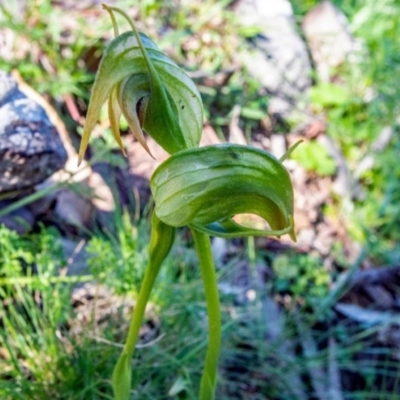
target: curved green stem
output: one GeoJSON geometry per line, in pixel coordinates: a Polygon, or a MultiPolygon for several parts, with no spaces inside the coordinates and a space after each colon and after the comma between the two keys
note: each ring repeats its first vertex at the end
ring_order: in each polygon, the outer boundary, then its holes
{"type": "Polygon", "coordinates": [[[161,222],[153,211],[152,224],[152,229],[149,252],[149,260],[136,305],[131,322],[126,342],[122,353],[114,369],[112,378],[115,400],[128,400],[131,386],[131,376],[130,361],[133,355],[138,338],[147,303],[153,286],[163,261],[168,254],[173,244],[175,236],[176,229],[161,222]]]}
{"type": "Polygon", "coordinates": [[[292,153],[304,140],[300,139],[302,140],[299,140],[287,150],[285,154],[278,159],[282,162],[289,158],[292,153]]]}
{"type": "Polygon", "coordinates": [[[158,76],[156,71],[144,46],[141,38],[139,32],[131,19],[126,12],[117,7],[109,6],[102,4],[103,8],[107,10],[110,14],[110,15],[114,15],[111,13],[114,11],[118,13],[124,17],[130,26],[137,40],[139,46],[141,50],[147,66],[149,70],[154,76],[154,74],[158,76]]]}
{"type": "Polygon", "coordinates": [[[220,350],[221,338],[221,324],[220,305],[216,274],[211,249],[210,240],[209,236],[192,228],[192,232],[199,260],[202,276],[206,299],[209,329],[209,338],[205,364],[200,386],[199,400],[213,400],[217,377],[218,362],[220,350]]]}
{"type": "Polygon", "coordinates": [[[113,28],[114,32],[114,36],[116,37],[119,35],[119,31],[118,26],[116,20],[116,19],[112,10],[109,6],[103,4],[103,8],[107,10],[105,11],[109,11],[108,12],[112,21],[113,28]]]}

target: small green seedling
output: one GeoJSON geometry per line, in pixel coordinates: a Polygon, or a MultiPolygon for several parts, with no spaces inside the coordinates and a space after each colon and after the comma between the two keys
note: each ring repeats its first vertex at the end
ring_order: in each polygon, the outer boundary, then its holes
{"type": "Polygon", "coordinates": [[[221,321],[218,289],[209,236],[233,237],[254,236],[279,236],[287,234],[295,241],[293,214],[293,190],[289,175],[281,162],[289,155],[290,151],[280,160],[268,153],[251,147],[227,144],[199,148],[203,119],[203,112],[200,94],[191,79],[171,60],[158,50],[157,46],[145,35],[138,32],[130,18],[119,8],[102,5],[110,14],[114,28],[115,38],[108,46],[101,61],[92,92],[79,155],[82,159],[102,106],[107,99],[110,123],[115,138],[123,151],[119,128],[119,117],[124,115],[134,135],[148,152],[144,132],[148,134],[172,156],[155,171],[150,183],[155,205],[153,213],[148,265],[145,274],[123,352],[114,370],[112,382],[116,400],[128,400],[131,387],[131,362],[148,299],[162,263],[174,243],[176,228],[190,226],[198,256],[204,286],[208,317],[209,337],[205,365],[200,385],[199,400],[214,400],[221,338],[221,321]],[[233,216],[244,213],[256,214],[268,222],[271,230],[250,229],[233,221],[233,216]],[[119,34],[114,12],[121,14],[130,24],[132,31],[119,34]]]}

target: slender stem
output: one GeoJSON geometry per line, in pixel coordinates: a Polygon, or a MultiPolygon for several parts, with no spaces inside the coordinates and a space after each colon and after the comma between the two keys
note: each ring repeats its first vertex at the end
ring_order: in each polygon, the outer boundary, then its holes
{"type": "Polygon", "coordinates": [[[288,149],[284,155],[279,158],[280,161],[282,162],[289,158],[292,153],[304,140],[299,140],[292,146],[288,149]]]}
{"type": "Polygon", "coordinates": [[[138,300],[135,308],[126,343],[123,352],[127,354],[130,359],[132,357],[137,340],[141,324],[150,293],[163,261],[168,254],[173,244],[175,236],[175,228],[172,227],[165,224],[159,220],[153,211],[152,224],[152,232],[150,241],[149,256],[149,261],[139,294],[138,300]]]}
{"type": "Polygon", "coordinates": [[[140,290],[136,305],[135,306],[125,345],[123,351],[127,356],[130,360],[132,358],[137,341],[141,325],[150,294],[156,278],[160,270],[161,264],[157,265],[148,264],[146,271],[140,290]]]}
{"type": "Polygon", "coordinates": [[[107,10],[108,11],[111,18],[115,37],[119,36],[119,31],[118,27],[114,14],[112,10],[109,6],[103,4],[103,8],[107,10]]]}
{"type": "Polygon", "coordinates": [[[130,375],[128,368],[131,359],[133,355],[138,338],[142,321],[152,288],[159,272],[162,262],[168,254],[173,244],[175,236],[175,228],[165,224],[159,220],[154,211],[152,221],[152,230],[149,251],[149,260],[138,298],[130,325],[126,342],[119,360],[114,369],[113,376],[113,386],[116,399],[129,399],[130,375]]]}
{"type": "Polygon", "coordinates": [[[218,362],[220,350],[221,338],[221,324],[220,305],[216,274],[211,250],[210,239],[208,235],[192,228],[192,232],[200,265],[206,299],[209,329],[209,338],[205,364],[200,386],[199,400],[213,400],[217,377],[218,362]]]}
{"type": "Polygon", "coordinates": [[[120,14],[126,19],[130,26],[137,40],[139,46],[142,52],[144,58],[149,70],[154,74],[158,74],[157,73],[148,55],[139,33],[139,32],[134,24],[132,20],[127,13],[117,7],[109,6],[102,4],[103,8],[105,9],[111,14],[112,10],[120,14]]]}

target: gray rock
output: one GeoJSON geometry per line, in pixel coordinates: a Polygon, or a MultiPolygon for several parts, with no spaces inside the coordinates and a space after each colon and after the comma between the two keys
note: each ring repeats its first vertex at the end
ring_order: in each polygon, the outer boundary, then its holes
{"type": "Polygon", "coordinates": [[[239,0],[236,4],[235,11],[244,24],[250,26],[259,26],[263,31],[253,40],[254,50],[246,65],[249,71],[262,85],[273,96],[270,102],[269,109],[270,114],[277,114],[285,118],[294,108],[301,106],[301,102],[304,98],[304,94],[311,85],[311,65],[306,47],[296,30],[292,7],[288,0],[239,0]]]}
{"type": "MultiPolygon", "coordinates": [[[[0,216],[0,225],[5,225],[8,229],[16,231],[19,234],[24,234],[30,232],[34,224],[35,220],[34,216],[30,209],[26,205],[3,216],[0,216]]],[[[4,209],[5,207],[9,206],[14,202],[11,200],[0,200],[0,210],[4,209]]]]}
{"type": "Polygon", "coordinates": [[[55,128],[51,123],[43,108],[31,99],[25,96],[18,88],[17,82],[7,73],[0,71],[0,193],[25,189],[41,182],[63,167],[67,159],[67,154],[55,128]]]}
{"type": "Polygon", "coordinates": [[[88,256],[86,248],[86,244],[82,241],[78,242],[65,238],[60,238],[60,242],[63,252],[65,258],[67,262],[67,276],[78,276],[88,274],[90,274],[90,270],[87,262],[88,260],[88,256]]]}

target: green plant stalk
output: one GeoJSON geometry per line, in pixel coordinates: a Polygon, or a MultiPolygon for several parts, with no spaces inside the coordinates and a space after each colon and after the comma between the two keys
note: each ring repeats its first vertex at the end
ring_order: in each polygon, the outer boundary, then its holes
{"type": "Polygon", "coordinates": [[[114,369],[112,378],[115,400],[128,400],[131,386],[131,370],[129,365],[133,355],[138,338],[142,321],[152,288],[157,277],[162,263],[168,254],[173,244],[175,237],[175,228],[165,224],[159,220],[154,211],[153,213],[152,220],[152,231],[150,240],[149,257],[148,264],[140,291],[129,329],[127,339],[122,353],[114,369]]]}
{"type": "Polygon", "coordinates": [[[108,97],[110,123],[116,140],[123,149],[118,123],[120,116],[124,115],[133,133],[145,149],[149,152],[144,136],[145,131],[172,156],[160,165],[151,180],[150,184],[155,204],[149,254],[149,261],[123,351],[113,373],[113,388],[116,400],[128,400],[131,386],[131,362],[148,299],[162,263],[172,247],[176,228],[186,226],[191,228],[199,261],[205,293],[209,328],[208,345],[203,373],[200,384],[199,400],[213,400],[216,386],[221,340],[221,322],[219,297],[216,276],[210,243],[210,234],[223,237],[234,237],[260,235],[264,236],[289,234],[295,240],[293,216],[293,190],[288,172],[281,163],[290,154],[291,149],[279,160],[268,153],[248,147],[230,144],[198,148],[203,124],[203,108],[200,94],[191,79],[161,52],[147,36],[138,32],[129,16],[119,8],[102,5],[110,13],[116,37],[108,46],[101,61],[92,92],[78,158],[82,160],[89,139],[100,113],[101,107],[108,97]],[[257,214],[269,223],[271,230],[248,229],[236,223],[231,216],[248,212],[257,214]],[[132,31],[119,35],[114,13],[122,15],[130,24],[132,31]]]}
{"type": "Polygon", "coordinates": [[[194,240],[195,246],[199,261],[203,282],[207,307],[209,330],[209,337],[206,357],[203,374],[201,380],[200,387],[199,400],[213,400],[217,377],[218,361],[220,352],[221,338],[221,325],[220,302],[214,263],[211,250],[210,239],[208,235],[193,229],[191,229],[194,240]]]}

